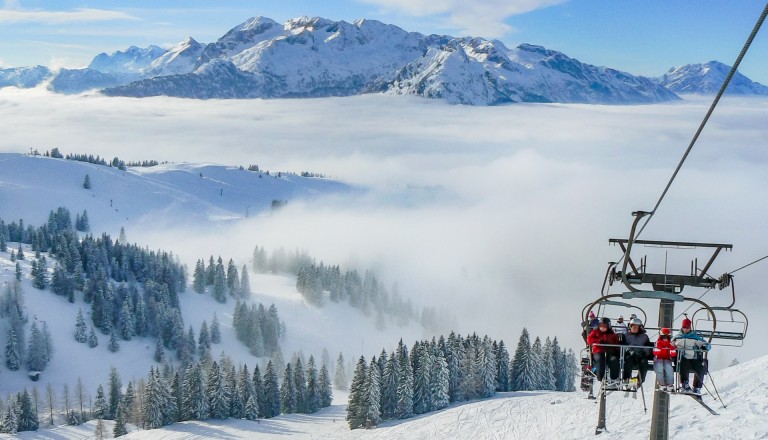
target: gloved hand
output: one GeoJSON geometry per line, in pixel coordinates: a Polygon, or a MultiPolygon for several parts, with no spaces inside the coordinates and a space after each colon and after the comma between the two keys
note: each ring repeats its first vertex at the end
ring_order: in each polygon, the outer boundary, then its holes
{"type": "Polygon", "coordinates": [[[706,343],[700,348],[704,351],[709,351],[711,349],[711,345],[708,343],[706,343]]]}

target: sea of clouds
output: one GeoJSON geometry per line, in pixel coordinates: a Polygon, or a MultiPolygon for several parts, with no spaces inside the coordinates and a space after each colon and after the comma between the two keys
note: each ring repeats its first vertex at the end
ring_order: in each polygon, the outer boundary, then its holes
{"type": "MultiPolygon", "coordinates": [[[[88,153],[108,158],[260,166],[273,171],[315,171],[367,189],[360,194],[290,204],[278,214],[255,217],[204,233],[173,230],[141,230],[131,238],[196,257],[224,245],[233,255],[246,260],[255,245],[304,249],[327,262],[375,267],[386,282],[397,281],[401,290],[421,304],[445,305],[460,316],[461,332],[492,333],[514,347],[523,325],[535,335],[556,336],[567,346],[580,350],[579,323],[582,306],[598,298],[607,262],[621,259],[620,249],[608,245],[608,238],[626,238],[634,210],[652,210],[711,102],[708,98],[689,98],[681,102],[636,106],[521,104],[493,107],[452,106],[429,100],[378,95],[302,100],[191,100],[164,98],[109,98],[96,95],[65,96],[41,90],[0,89],[0,152],[27,152],[58,147],[65,153],[88,153]]],[[[768,99],[724,98],[643,235],[647,239],[733,243],[734,250],[721,256],[711,274],[715,276],[768,254],[768,233],[764,224],[768,213],[768,147],[768,99]]],[[[759,318],[768,311],[760,275],[765,267],[756,266],[737,274],[737,306],[750,311],[752,336],[768,332],[768,324],[759,318]]],[[[708,251],[642,248],[636,256],[648,255],[649,270],[688,273],[692,258],[707,259],[708,251]]],[[[754,336],[741,351],[723,349],[712,357],[722,367],[735,357],[745,360],[768,352],[754,336]]],[[[711,291],[702,299],[727,306],[730,295],[711,291]]],[[[645,310],[652,325],[656,325],[655,305],[645,310]]],[[[698,298],[701,289],[683,292],[698,298]]],[[[623,291],[614,284],[611,293],[623,291]]]]}

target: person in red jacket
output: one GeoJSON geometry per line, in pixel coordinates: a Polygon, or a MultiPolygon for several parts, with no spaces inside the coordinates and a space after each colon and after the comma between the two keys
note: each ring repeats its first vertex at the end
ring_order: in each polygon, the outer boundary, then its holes
{"type": "Polygon", "coordinates": [[[598,380],[602,381],[605,373],[606,363],[610,371],[610,379],[617,384],[619,373],[619,346],[620,341],[619,337],[611,328],[610,319],[604,317],[598,325],[587,337],[587,341],[591,348],[594,361],[597,368],[595,373],[598,380]]]}
{"type": "Polygon", "coordinates": [[[673,363],[677,358],[677,348],[675,344],[671,342],[671,332],[669,328],[661,328],[660,335],[656,343],[653,351],[654,355],[654,370],[656,374],[658,384],[660,389],[664,391],[670,391],[674,390],[674,372],[673,363]]]}

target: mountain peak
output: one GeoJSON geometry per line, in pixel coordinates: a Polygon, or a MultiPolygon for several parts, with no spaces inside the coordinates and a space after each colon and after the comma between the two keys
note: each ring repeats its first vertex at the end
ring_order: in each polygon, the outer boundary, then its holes
{"type": "MultiPolygon", "coordinates": [[[[690,64],[679,67],[673,67],[658,79],[658,83],[676,93],[685,94],[695,94],[710,95],[718,92],[732,67],[715,60],[702,64],[690,64]]],[[[733,77],[726,91],[727,94],[746,95],[768,95],[768,87],[751,80],[737,71],[733,77]]]]}

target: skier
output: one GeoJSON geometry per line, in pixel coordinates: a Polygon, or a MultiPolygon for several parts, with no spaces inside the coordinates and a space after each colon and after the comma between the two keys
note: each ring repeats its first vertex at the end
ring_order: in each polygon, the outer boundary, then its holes
{"type": "Polygon", "coordinates": [[[598,381],[602,381],[605,374],[606,363],[610,371],[610,379],[609,386],[615,387],[618,380],[619,372],[619,349],[617,345],[619,344],[619,337],[612,331],[609,318],[603,318],[598,325],[587,337],[588,343],[592,350],[593,358],[596,364],[597,369],[595,373],[598,381]]]}
{"type": "Polygon", "coordinates": [[[582,325],[583,330],[582,332],[582,336],[586,344],[587,342],[587,337],[589,333],[593,330],[597,328],[599,321],[594,312],[590,311],[588,320],[583,322],[582,325]]]}
{"type": "Polygon", "coordinates": [[[699,334],[692,330],[692,323],[687,317],[682,321],[681,331],[673,337],[673,342],[680,353],[679,361],[680,365],[681,391],[689,393],[700,394],[700,390],[706,373],[706,369],[703,362],[703,353],[709,350],[712,347],[699,334]],[[689,376],[692,369],[695,374],[692,390],[689,384],[689,376]]]}
{"type": "Polygon", "coordinates": [[[676,346],[671,341],[671,332],[669,328],[661,328],[660,334],[653,351],[655,357],[654,364],[654,369],[656,376],[659,389],[669,392],[674,390],[674,375],[673,360],[677,359],[677,353],[676,346]]]}
{"type": "Polygon", "coordinates": [[[624,367],[622,377],[623,381],[628,381],[631,376],[632,370],[637,369],[638,373],[639,382],[638,386],[644,382],[648,368],[648,359],[652,357],[651,348],[644,348],[653,346],[644,328],[641,320],[635,318],[630,324],[629,332],[624,337],[624,343],[629,346],[624,353],[624,367]]]}
{"type": "Polygon", "coordinates": [[[617,322],[613,325],[613,328],[614,332],[620,335],[624,335],[626,334],[628,330],[627,325],[624,321],[624,317],[621,315],[617,318],[617,322]]]}

